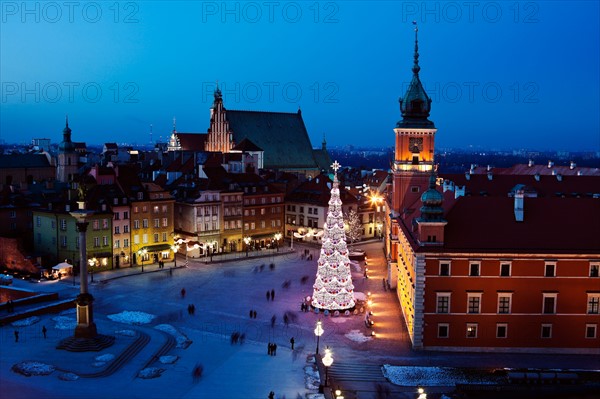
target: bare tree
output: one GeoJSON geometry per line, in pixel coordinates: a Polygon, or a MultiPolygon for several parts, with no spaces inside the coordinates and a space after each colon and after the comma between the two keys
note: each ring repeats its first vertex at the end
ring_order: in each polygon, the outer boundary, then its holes
{"type": "Polygon", "coordinates": [[[356,241],[360,240],[362,236],[362,225],[358,213],[354,209],[350,209],[350,211],[345,213],[344,216],[346,231],[346,236],[350,241],[352,245],[356,241]]]}

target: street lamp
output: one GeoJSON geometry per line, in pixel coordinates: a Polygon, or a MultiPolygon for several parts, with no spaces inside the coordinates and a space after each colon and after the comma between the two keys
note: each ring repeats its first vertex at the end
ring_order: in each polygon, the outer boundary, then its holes
{"type": "Polygon", "coordinates": [[[138,251],[138,256],[141,257],[141,271],[144,272],[144,258],[147,253],[147,249],[145,248],[138,251]]]}
{"type": "MultiPolygon", "coordinates": [[[[377,223],[377,227],[381,228],[380,225],[382,224],[378,222],[379,205],[383,202],[383,196],[379,195],[378,193],[374,193],[372,192],[370,197],[370,201],[373,206],[375,207],[375,213],[374,224],[377,223]]],[[[381,231],[379,231],[379,236],[381,236],[381,231]]]]}
{"type": "Polygon", "coordinates": [[[334,360],[331,354],[331,351],[328,346],[325,350],[325,355],[322,359],[322,362],[325,367],[325,372],[326,370],[325,377],[325,382],[324,386],[327,387],[328,385],[328,370],[331,365],[332,365],[334,360]]]}
{"type": "Polygon", "coordinates": [[[250,236],[246,236],[248,237],[244,237],[244,242],[246,246],[246,257],[248,257],[248,253],[249,245],[251,241],[252,240],[250,236]]]}
{"type": "Polygon", "coordinates": [[[176,257],[179,250],[180,246],[179,244],[175,244],[171,246],[172,251],[173,249],[174,255],[174,265],[175,269],[177,267],[176,262],[176,257]]]}
{"type": "Polygon", "coordinates": [[[344,399],[344,395],[343,397],[342,392],[339,388],[335,390],[335,399],[344,399]]]}
{"type": "Polygon", "coordinates": [[[194,243],[191,248],[189,245],[189,241],[191,240],[187,240],[185,241],[186,245],[186,251],[185,266],[188,267],[188,253],[191,249],[192,250],[199,248],[201,246],[197,243],[194,243]]]}
{"type": "Polygon", "coordinates": [[[323,329],[321,320],[318,320],[316,324],[316,326],[314,330],[314,333],[317,337],[316,356],[318,355],[319,351],[319,346],[320,336],[324,333],[324,329],[323,329]]]}
{"type": "Polygon", "coordinates": [[[419,399],[427,399],[427,395],[422,387],[419,387],[417,391],[419,395],[418,398],[419,399]]]}
{"type": "Polygon", "coordinates": [[[282,237],[282,234],[280,233],[276,233],[274,236],[275,241],[276,239],[276,244],[277,252],[279,252],[279,241],[282,237]]]}

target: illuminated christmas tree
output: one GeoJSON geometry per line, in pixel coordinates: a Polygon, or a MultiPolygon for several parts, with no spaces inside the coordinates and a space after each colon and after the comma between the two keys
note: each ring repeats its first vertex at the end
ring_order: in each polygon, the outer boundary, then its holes
{"type": "Polygon", "coordinates": [[[340,310],[349,309],[355,306],[352,280],[342,211],[337,170],[341,167],[336,160],[332,166],[335,174],[329,202],[329,208],[325,225],[316,278],[312,300],[312,307],[327,310],[340,310]]]}

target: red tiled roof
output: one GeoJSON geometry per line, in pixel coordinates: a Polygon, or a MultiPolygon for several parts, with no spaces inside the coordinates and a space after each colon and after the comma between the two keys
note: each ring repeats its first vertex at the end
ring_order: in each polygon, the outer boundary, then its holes
{"type": "MultiPolygon", "coordinates": [[[[600,254],[600,199],[584,198],[524,198],[524,222],[516,222],[514,215],[514,199],[507,197],[477,197],[460,197],[445,216],[448,223],[445,228],[445,236],[444,245],[439,247],[421,247],[420,251],[522,253],[555,253],[600,254]]],[[[409,232],[410,221],[403,221],[403,231],[409,232]]]]}
{"type": "Polygon", "coordinates": [[[176,134],[179,140],[182,150],[193,151],[205,151],[205,142],[207,138],[207,133],[183,133],[177,132],[176,134]]]}

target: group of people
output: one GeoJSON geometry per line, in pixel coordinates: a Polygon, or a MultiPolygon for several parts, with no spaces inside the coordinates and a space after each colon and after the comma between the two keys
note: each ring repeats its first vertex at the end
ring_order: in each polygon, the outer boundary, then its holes
{"type": "Polygon", "coordinates": [[[159,269],[163,269],[165,265],[165,262],[161,260],[158,261],[159,269]]]}
{"type": "Polygon", "coordinates": [[[276,356],[277,345],[278,344],[269,342],[268,345],[268,355],[271,356],[276,356]]]}
{"type": "Polygon", "coordinates": [[[194,315],[195,313],[195,305],[193,304],[189,304],[188,307],[188,314],[190,315],[194,315]]]}
{"type": "Polygon", "coordinates": [[[309,261],[313,260],[313,254],[309,252],[311,251],[309,249],[305,249],[303,253],[301,254],[301,258],[302,260],[307,259],[305,260],[309,261]]]}
{"type": "Polygon", "coordinates": [[[230,339],[232,345],[235,344],[239,343],[242,344],[245,342],[246,334],[235,331],[231,334],[230,339]]]}
{"type": "Polygon", "coordinates": [[[274,301],[275,296],[275,292],[274,289],[270,289],[272,290],[266,292],[266,297],[268,301],[274,301]]]}
{"type": "Polygon", "coordinates": [[[251,309],[249,312],[249,314],[250,318],[255,319],[257,318],[257,314],[256,310],[251,309]]]}

